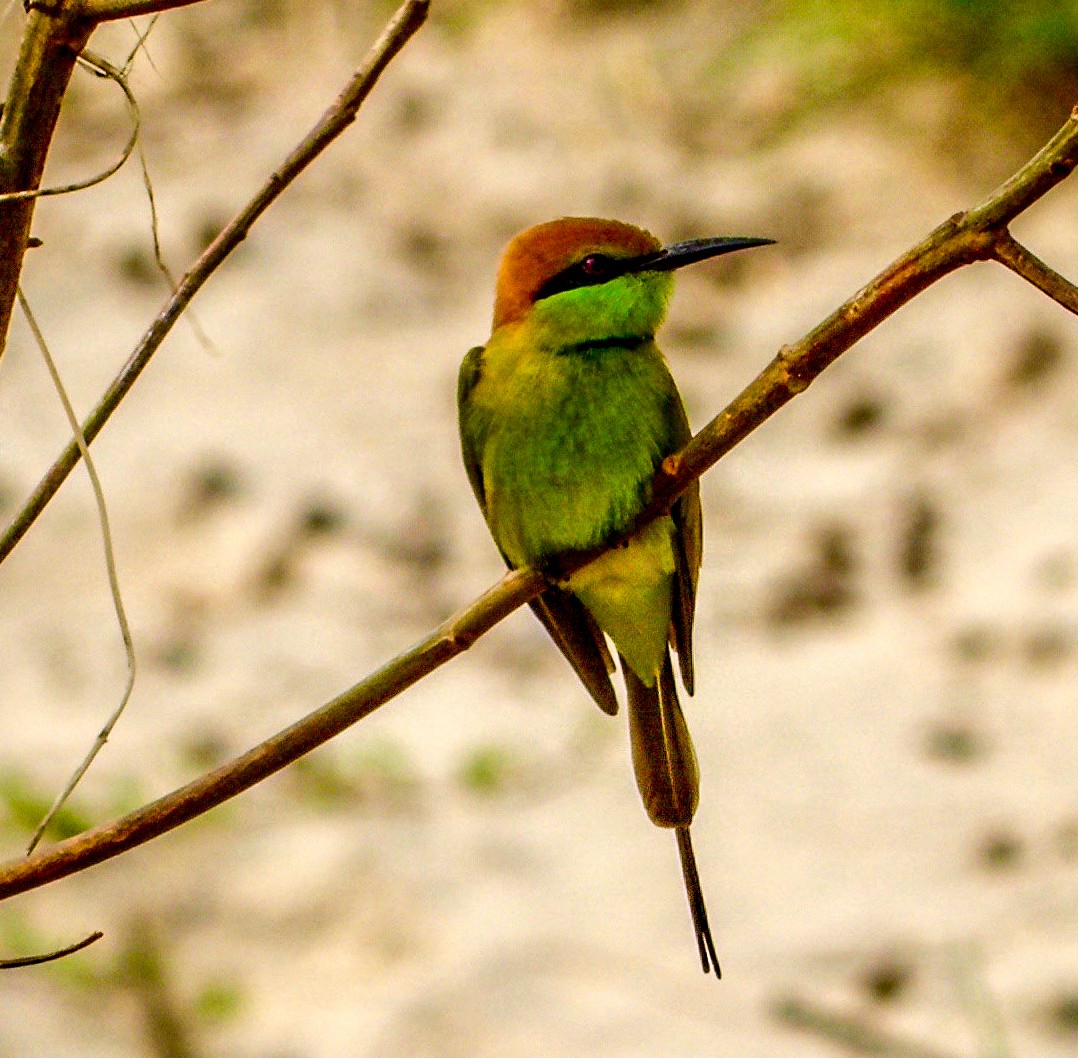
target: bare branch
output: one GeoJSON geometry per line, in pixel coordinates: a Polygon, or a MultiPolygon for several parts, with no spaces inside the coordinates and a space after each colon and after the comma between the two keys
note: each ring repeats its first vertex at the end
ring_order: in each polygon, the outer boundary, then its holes
{"type": "MultiPolygon", "coordinates": [[[[94,25],[74,17],[62,4],[56,11],[29,10],[20,53],[11,78],[0,123],[0,193],[37,190],[61,106],[76,58],[89,38],[94,25]]],[[[35,197],[0,203],[0,355],[5,344],[35,206],[35,197]]]]}
{"type": "Polygon", "coordinates": [[[1071,173],[1078,164],[1078,156],[1073,143],[1078,122],[1078,103],[1072,110],[1069,120],[1038,153],[981,203],[970,212],[971,223],[987,228],[1001,228],[1071,173]]]}
{"type": "Polygon", "coordinates": [[[677,457],[667,460],[665,480],[657,480],[653,500],[645,515],[665,509],[680,492],[796,394],[801,392],[832,362],[872,329],[934,282],[963,265],[994,258],[1001,233],[1014,218],[1068,176],[1078,164],[1078,106],[1063,127],[1037,155],[971,211],[953,216],[881,273],[797,343],[784,348],[754,381],[694,438],[693,442],[677,457]]]}
{"type": "MultiPolygon", "coordinates": [[[[253,225],[293,180],[355,120],[357,112],[385,68],[426,20],[430,0],[407,0],[391,19],[383,33],[332,106],[244,208],[223,229],[185,275],[93,412],[83,425],[83,437],[91,444],[118,406],[197,292],[237,245],[246,237],[253,225]]],[[[70,442],[0,539],[0,563],[7,557],[59,489],[81,457],[77,445],[70,442]]]]}
{"type": "Polygon", "coordinates": [[[479,637],[540,591],[546,581],[538,571],[526,570],[510,573],[464,611],[446,622],[423,641],[323,707],[234,760],[122,818],[80,834],[0,869],[0,899],[46,884],[113,857],[173,829],[247,789],[332,738],[470,646],[479,637]]]}
{"type": "Polygon", "coordinates": [[[182,7],[192,6],[202,0],[74,0],[70,5],[77,17],[96,23],[153,14],[182,7]]]}
{"type": "Polygon", "coordinates": [[[1008,231],[1002,231],[993,249],[993,257],[1071,312],[1078,315],[1078,288],[1056,272],[1014,239],[1008,231]]]}
{"type": "MultiPolygon", "coordinates": [[[[783,348],[758,377],[679,454],[666,460],[654,484],[655,498],[634,525],[633,532],[663,511],[686,487],[810,382],[852,344],[933,282],[962,265],[990,258],[1001,227],[1064,178],[1078,163],[1078,111],[1045,150],[1021,170],[1040,190],[1032,197],[1023,183],[1010,180],[970,212],[954,216],[885,270],[798,343],[783,348]]],[[[503,618],[539,593],[546,582],[543,573],[532,568],[513,572],[420,643],[326,705],[232,761],[127,816],[78,835],[29,858],[0,867],[0,899],[44,885],[133,848],[226,801],[340,733],[466,649],[503,618]]],[[[571,555],[558,564],[560,570],[576,570],[596,555],[571,555]]],[[[615,547],[628,533],[608,544],[615,547]]]]}
{"type": "Polygon", "coordinates": [[[0,969],[11,969],[38,965],[63,958],[84,949],[103,937],[103,932],[95,931],[78,942],[48,953],[0,960],[0,969]]]}

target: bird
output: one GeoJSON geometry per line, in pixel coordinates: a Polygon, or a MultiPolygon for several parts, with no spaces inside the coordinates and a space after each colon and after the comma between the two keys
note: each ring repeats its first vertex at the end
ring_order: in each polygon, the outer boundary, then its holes
{"type": "MultiPolygon", "coordinates": [[[[664,460],[684,447],[692,436],[683,401],[655,339],[672,295],[674,270],[715,256],[772,243],[773,239],[724,236],[664,244],[650,232],[625,222],[591,217],[563,217],[525,229],[507,244],[498,268],[490,339],[466,353],[458,375],[458,423],[465,471],[494,541],[510,569],[536,565],[552,570],[558,556],[597,549],[629,531],[651,498],[653,481],[664,460]]],[[[702,970],[722,977],[689,833],[699,798],[698,760],[677,694],[671,651],[676,652],[683,689],[692,696],[695,682],[692,655],[693,619],[702,551],[702,518],[698,482],[692,484],[660,515],[594,561],[550,582],[530,606],[599,707],[614,716],[619,706],[611,678],[617,654],[626,690],[631,752],[637,784],[650,821],[675,833],[702,970]]]]}

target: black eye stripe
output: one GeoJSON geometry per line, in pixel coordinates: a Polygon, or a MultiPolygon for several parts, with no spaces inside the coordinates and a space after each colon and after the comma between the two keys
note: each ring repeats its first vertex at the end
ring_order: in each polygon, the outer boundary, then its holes
{"type": "Polygon", "coordinates": [[[535,295],[535,301],[572,289],[604,283],[622,274],[631,259],[625,261],[600,253],[592,253],[564,269],[547,280],[535,295]]]}

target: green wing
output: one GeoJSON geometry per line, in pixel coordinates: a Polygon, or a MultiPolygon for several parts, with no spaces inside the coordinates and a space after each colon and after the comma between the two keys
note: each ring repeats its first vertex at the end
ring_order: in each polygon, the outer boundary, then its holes
{"type": "MultiPolygon", "coordinates": [[[[617,714],[618,704],[610,677],[615,667],[602,633],[586,608],[571,594],[553,586],[530,603],[531,608],[601,709],[611,715],[617,714]]],[[[469,481],[485,518],[488,513],[482,471],[482,451],[485,439],[485,431],[471,404],[472,393],[481,376],[484,347],[470,349],[463,360],[458,377],[458,418],[463,460],[469,481]]]]}
{"type": "MultiPolygon", "coordinates": [[[[671,513],[675,528],[674,547],[676,573],[671,642],[677,653],[683,685],[690,696],[694,693],[694,670],[692,652],[692,642],[696,592],[702,556],[702,515],[698,482],[694,482],[672,506],[671,513]]],[[[675,389],[671,395],[670,417],[674,427],[672,431],[673,451],[680,450],[691,438],[691,432],[683,404],[675,389]]]]}
{"type": "Polygon", "coordinates": [[[472,392],[482,373],[483,346],[477,346],[468,351],[463,360],[458,375],[457,401],[458,407],[458,422],[463,460],[468,479],[481,509],[486,517],[486,502],[482,479],[481,458],[482,438],[477,424],[469,413],[472,392]]]}

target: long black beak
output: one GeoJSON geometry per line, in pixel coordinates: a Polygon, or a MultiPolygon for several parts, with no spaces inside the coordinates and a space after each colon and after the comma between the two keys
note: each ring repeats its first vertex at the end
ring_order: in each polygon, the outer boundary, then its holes
{"type": "Polygon", "coordinates": [[[652,254],[648,254],[633,260],[630,271],[668,271],[720,255],[750,248],[773,244],[775,240],[766,238],[746,237],[710,237],[712,238],[695,239],[673,244],[652,254]]]}

